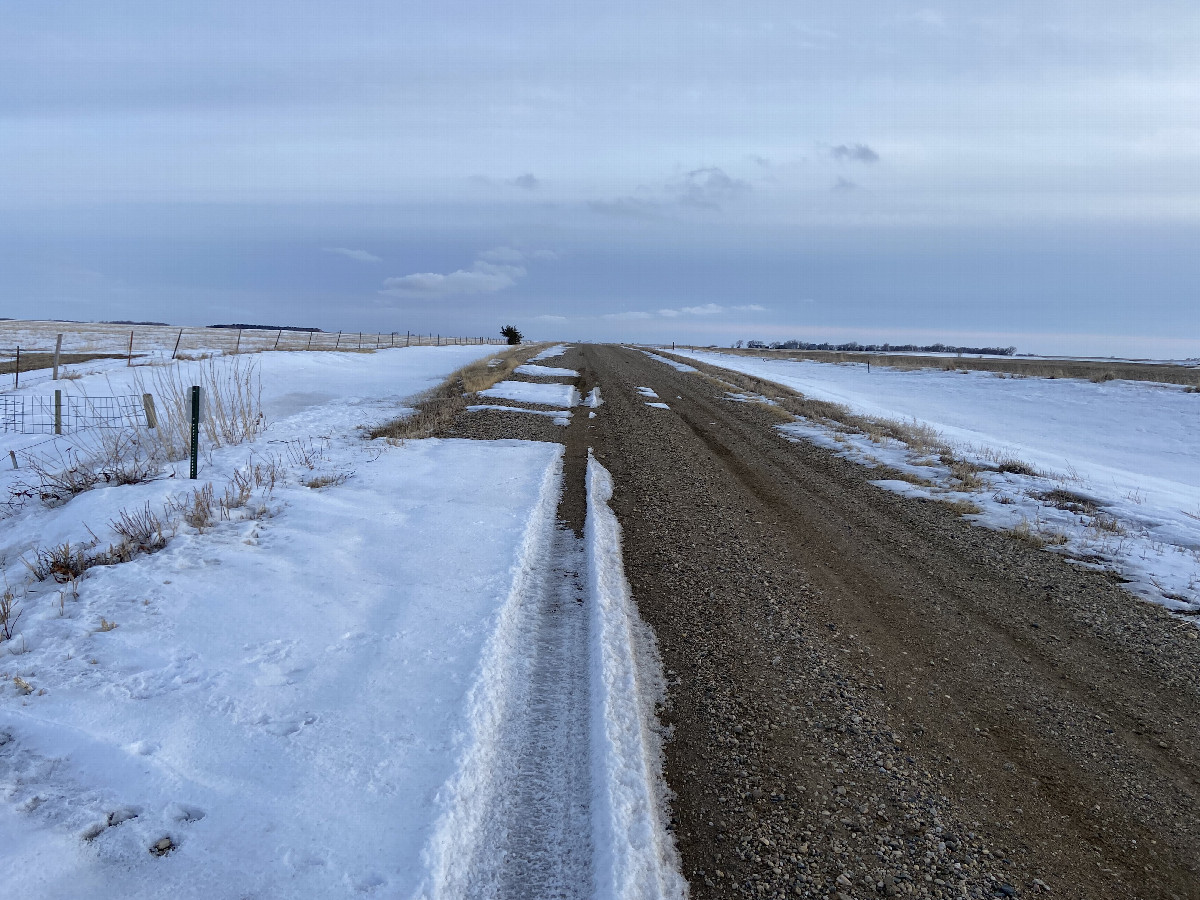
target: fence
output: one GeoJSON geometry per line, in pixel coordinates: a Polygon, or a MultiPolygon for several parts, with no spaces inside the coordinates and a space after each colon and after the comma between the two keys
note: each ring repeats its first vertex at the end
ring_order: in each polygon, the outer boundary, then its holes
{"type": "Polygon", "coordinates": [[[93,397],[82,395],[66,395],[56,390],[52,396],[0,396],[0,433],[41,434],[60,434],[94,428],[114,428],[139,427],[148,423],[146,402],[142,396],[93,397]]]}
{"type": "Polygon", "coordinates": [[[274,351],[363,351],[420,346],[485,345],[505,344],[502,338],[447,336],[434,333],[392,332],[388,333],[299,331],[277,328],[183,328],[168,326],[129,326],[87,323],[0,321],[0,372],[13,375],[12,387],[19,386],[20,373],[56,366],[60,353],[64,363],[72,362],[71,357],[121,356],[133,365],[136,359],[192,359],[208,355],[274,351]]]}

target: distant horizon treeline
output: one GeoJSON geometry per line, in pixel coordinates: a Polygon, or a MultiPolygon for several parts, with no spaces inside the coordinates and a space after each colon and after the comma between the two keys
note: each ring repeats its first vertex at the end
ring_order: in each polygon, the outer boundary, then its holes
{"type": "MultiPolygon", "coordinates": [[[[905,344],[861,344],[857,342],[834,344],[826,342],[814,343],[795,340],[768,343],[756,340],[750,340],[744,345],[749,349],[771,349],[817,351],[858,352],[914,352],[1009,356],[1013,356],[1017,350],[1016,346],[1002,347],[982,347],[952,346],[940,343],[927,345],[905,344]]],[[[741,346],[742,342],[738,341],[736,346],[741,346]]]]}

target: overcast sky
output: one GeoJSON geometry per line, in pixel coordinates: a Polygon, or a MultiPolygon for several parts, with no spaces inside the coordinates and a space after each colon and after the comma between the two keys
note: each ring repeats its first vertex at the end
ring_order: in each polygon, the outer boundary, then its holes
{"type": "Polygon", "coordinates": [[[359,2],[149,2],[8,0],[0,17],[0,315],[23,317],[165,320],[182,324],[246,321],[349,329],[491,333],[510,320],[534,337],[721,342],[738,338],[1000,343],[1031,351],[1200,356],[1200,3],[1168,0],[909,4],[900,0],[817,2],[359,2]]]}

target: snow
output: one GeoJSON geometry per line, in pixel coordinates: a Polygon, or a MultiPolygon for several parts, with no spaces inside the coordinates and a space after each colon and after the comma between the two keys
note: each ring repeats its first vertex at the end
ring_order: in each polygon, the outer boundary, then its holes
{"type": "Polygon", "coordinates": [[[665,403],[659,402],[648,402],[644,405],[654,408],[659,409],[667,409],[671,408],[665,403]]]}
{"type": "Polygon", "coordinates": [[[501,399],[558,407],[571,407],[578,404],[579,396],[576,388],[569,385],[507,381],[503,381],[485,390],[478,392],[478,396],[483,397],[501,399]]]}
{"type": "Polygon", "coordinates": [[[587,405],[593,409],[599,407],[603,402],[600,392],[601,391],[598,385],[592,388],[587,397],[587,405]]]}
{"type": "Polygon", "coordinates": [[[663,691],[661,668],[650,631],[639,619],[624,574],[619,523],[607,504],[613,493],[611,474],[589,453],[587,476],[588,508],[586,528],[592,609],[593,781],[596,786],[593,813],[597,856],[595,897],[628,900],[687,897],[687,887],[679,871],[675,849],[666,828],[665,788],[661,776],[661,751],[653,717],[654,704],[663,691]]]}
{"type": "Polygon", "coordinates": [[[518,374],[535,377],[577,377],[579,373],[576,370],[529,364],[523,364],[514,370],[518,374]]]}
{"type": "MultiPolygon", "coordinates": [[[[8,894],[26,897],[336,896],[373,891],[408,897],[421,885],[449,783],[465,764],[508,607],[528,567],[532,536],[553,527],[562,446],[535,442],[410,441],[399,447],[360,439],[353,427],[393,416],[398,403],[481,353],[466,347],[365,354],[272,354],[261,359],[264,407],[272,413],[268,431],[255,442],[206,452],[199,483],[178,477],[89,491],[54,509],[32,504],[5,520],[0,555],[23,612],[16,640],[0,644],[0,851],[8,894]],[[106,542],[116,540],[105,525],[122,510],[152,505],[211,481],[219,498],[229,476],[274,458],[279,480],[201,531],[185,524],[160,552],[117,565],[93,568],[79,581],[77,600],[66,585],[32,581],[17,558],[37,543],[84,540],[89,526],[106,542]],[[345,480],[314,490],[301,482],[323,472],[345,480]],[[174,847],[160,859],[147,849],[166,836],[174,847]]],[[[128,389],[129,371],[112,371],[113,387],[128,389]]]]}
{"type": "Polygon", "coordinates": [[[667,365],[679,372],[688,373],[695,373],[699,371],[696,368],[669,358],[660,355],[648,350],[643,350],[642,352],[654,359],[667,365]]]}
{"type": "MultiPolygon", "coordinates": [[[[619,527],[608,505],[612,479],[593,459],[588,463],[588,522],[581,538],[557,521],[564,447],[548,442],[447,440],[365,441],[357,427],[391,420],[409,399],[489,348],[463,346],[357,354],[280,352],[258,356],[266,430],[248,443],[204,448],[198,482],[177,461],[148,483],[94,488],[54,508],[32,501],[8,515],[0,532],[0,563],[22,611],[14,641],[0,642],[0,854],[7,897],[181,898],[495,895],[589,897],[619,900],[687,895],[670,836],[655,708],[664,684],[651,633],[639,620],[624,578],[619,527]],[[89,570],[75,585],[34,581],[20,560],[57,542],[118,539],[107,524],[123,511],[179,505],[208,483],[219,502],[237,476],[249,480],[251,495],[204,521],[179,519],[163,550],[89,570]],[[167,838],[164,856],[149,851],[167,838]]],[[[96,395],[136,390],[136,371],[119,364],[64,387],[96,395]]],[[[25,449],[44,435],[5,436],[5,445],[25,449]]],[[[78,444],[89,436],[66,435],[54,444],[78,444]]]]}
{"type": "MultiPolygon", "coordinates": [[[[946,465],[893,440],[872,441],[862,433],[831,428],[828,423],[803,420],[780,426],[786,433],[834,450],[867,465],[887,465],[930,484],[924,495],[950,500],[968,498],[982,510],[971,519],[992,528],[1030,530],[1048,542],[1049,548],[1091,565],[1114,568],[1129,579],[1129,590],[1180,612],[1200,610],[1200,446],[1195,437],[1200,420],[1200,397],[1174,385],[1144,382],[1004,377],[985,372],[905,371],[866,365],[766,359],[699,351],[677,351],[681,355],[787,386],[809,397],[840,403],[856,414],[929,426],[957,457],[982,467],[978,489],[947,493],[960,485],[946,465]],[[1036,474],[998,470],[1008,461],[1020,461],[1036,474]]],[[[882,480],[883,487],[912,494],[913,484],[882,480]]]]}
{"type": "Polygon", "coordinates": [[[564,354],[571,348],[567,345],[559,344],[550,347],[540,352],[536,355],[530,358],[529,362],[538,362],[547,359],[555,358],[564,354]]]}
{"type": "Polygon", "coordinates": [[[468,411],[475,412],[492,410],[496,411],[521,413],[551,417],[554,424],[565,426],[570,423],[571,410],[533,410],[521,407],[517,407],[495,404],[479,404],[466,407],[468,411]]]}
{"type": "Polygon", "coordinates": [[[657,393],[651,388],[643,386],[638,386],[636,389],[638,393],[645,397],[656,398],[658,397],[657,393]]]}

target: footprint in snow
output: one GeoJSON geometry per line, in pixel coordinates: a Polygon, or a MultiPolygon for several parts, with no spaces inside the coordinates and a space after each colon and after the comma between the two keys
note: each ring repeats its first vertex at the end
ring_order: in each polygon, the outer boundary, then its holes
{"type": "Polygon", "coordinates": [[[269,716],[263,716],[260,722],[268,733],[284,737],[293,735],[317,721],[317,716],[309,714],[298,718],[278,719],[273,719],[269,716]]]}

